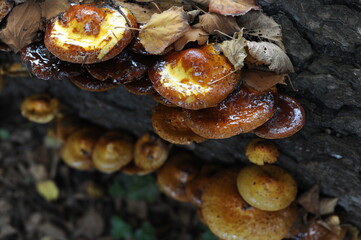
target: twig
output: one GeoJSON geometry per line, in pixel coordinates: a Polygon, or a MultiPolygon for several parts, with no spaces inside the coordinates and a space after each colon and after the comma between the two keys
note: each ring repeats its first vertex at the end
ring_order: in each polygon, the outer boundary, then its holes
{"type": "Polygon", "coordinates": [[[210,83],[207,84],[210,85],[211,85],[216,83],[222,80],[232,74],[238,71],[239,70],[235,70],[218,79],[210,82],[210,83]]]}

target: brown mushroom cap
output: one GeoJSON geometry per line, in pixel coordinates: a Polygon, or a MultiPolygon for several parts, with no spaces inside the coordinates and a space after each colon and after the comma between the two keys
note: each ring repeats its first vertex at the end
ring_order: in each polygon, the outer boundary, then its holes
{"type": "Polygon", "coordinates": [[[195,133],[205,138],[214,139],[221,139],[231,137],[243,133],[249,132],[263,124],[272,117],[276,110],[275,97],[277,93],[276,88],[274,88],[261,92],[244,85],[240,90],[232,94],[226,99],[216,106],[211,108],[195,111],[184,109],[183,112],[186,125],[195,133]]]}
{"type": "Polygon", "coordinates": [[[65,115],[58,118],[57,119],[55,130],[55,135],[57,139],[63,142],[65,142],[70,135],[76,131],[84,127],[84,122],[80,119],[77,117],[73,115],[65,115]]]}
{"type": "Polygon", "coordinates": [[[304,126],[305,122],[305,113],[303,108],[300,103],[293,98],[289,96],[285,95],[279,95],[277,110],[275,114],[271,119],[261,126],[253,131],[257,136],[264,138],[270,139],[274,139],[285,138],[291,136],[300,130],[304,126]]]}
{"type": "Polygon", "coordinates": [[[297,192],[297,184],[291,175],[286,171],[278,166],[270,165],[261,166],[253,165],[243,168],[239,173],[237,179],[237,184],[238,190],[242,197],[247,203],[256,208],[267,211],[277,211],[287,207],[295,200],[297,192]]]}
{"type": "Polygon", "coordinates": [[[240,74],[234,70],[233,66],[224,55],[221,55],[214,45],[209,44],[197,49],[193,48],[178,52],[173,52],[166,55],[151,68],[149,70],[149,77],[153,83],[156,90],[162,96],[178,106],[189,109],[199,109],[211,107],[225,99],[229,93],[234,90],[240,78],[240,74]]]}
{"type": "Polygon", "coordinates": [[[170,102],[169,101],[169,100],[161,96],[159,93],[155,92],[156,93],[152,94],[152,97],[155,102],[156,100],[156,102],[168,107],[178,107],[178,106],[170,102]]]}
{"type": "Polygon", "coordinates": [[[291,227],[296,217],[296,212],[292,206],[280,211],[272,212],[263,211],[250,206],[245,202],[238,192],[236,182],[238,172],[237,168],[223,171],[213,176],[210,180],[203,194],[201,209],[204,219],[213,233],[222,239],[229,240],[241,239],[244,240],[280,240],[285,236],[291,227]]]}
{"type": "Polygon", "coordinates": [[[167,107],[160,104],[153,108],[152,125],[155,131],[160,137],[169,142],[176,144],[191,144],[195,142],[202,142],[206,140],[205,138],[201,137],[196,134],[188,127],[185,124],[181,108],[173,108],[167,107]]]}
{"type": "Polygon", "coordinates": [[[58,113],[59,111],[60,104],[58,99],[53,98],[49,95],[45,94],[36,94],[38,95],[33,95],[28,97],[22,102],[21,107],[21,113],[24,117],[33,122],[40,123],[47,123],[53,120],[58,113]]]}
{"type": "Polygon", "coordinates": [[[60,154],[64,162],[69,166],[76,169],[81,170],[90,170],[94,168],[94,165],[92,159],[92,154],[96,143],[101,134],[101,131],[95,128],[89,128],[84,128],[77,131],[72,134],[67,140],[61,149],[60,154]]]}
{"type": "Polygon", "coordinates": [[[157,182],[160,189],[163,192],[168,196],[178,201],[187,202],[188,200],[186,193],[186,187],[187,183],[191,180],[198,174],[199,168],[195,162],[197,161],[190,153],[186,152],[180,152],[182,153],[177,153],[171,157],[157,173],[157,182]]]}
{"type": "Polygon", "coordinates": [[[122,172],[125,174],[130,175],[137,175],[141,176],[149,174],[157,170],[157,169],[146,170],[139,167],[135,165],[134,160],[127,165],[122,168],[121,171],[122,172]]]}
{"type": "Polygon", "coordinates": [[[47,49],[60,59],[64,61],[87,64],[105,61],[112,58],[121,52],[131,41],[133,37],[131,30],[126,27],[137,27],[136,21],[133,15],[126,8],[120,7],[119,11],[106,6],[98,6],[91,4],[83,4],[81,5],[73,5],[61,16],[59,16],[49,23],[47,27],[44,40],[47,49]]]}
{"type": "Polygon", "coordinates": [[[117,171],[123,167],[130,163],[133,158],[134,154],[134,142],[132,138],[127,134],[121,132],[115,131],[108,131],[100,137],[95,145],[92,157],[95,167],[100,171],[104,173],[112,173],[117,171]]]}
{"type": "Polygon", "coordinates": [[[84,73],[78,76],[72,77],[70,79],[73,84],[82,89],[87,91],[98,92],[105,91],[118,87],[119,85],[115,83],[113,83],[111,79],[107,79],[106,81],[102,81],[98,80],[93,77],[88,73],[84,73]]]}
{"type": "Polygon", "coordinates": [[[266,163],[274,163],[276,162],[279,155],[278,149],[274,143],[268,140],[262,139],[256,138],[258,139],[252,139],[247,145],[245,150],[245,154],[249,160],[251,162],[258,165],[263,165],[266,163]]]}
{"type": "Polygon", "coordinates": [[[150,133],[146,133],[139,137],[135,145],[134,161],[135,165],[142,169],[147,170],[153,170],[157,169],[163,165],[166,160],[167,160],[170,148],[170,144],[161,139],[155,135],[150,133]]]}
{"type": "Polygon", "coordinates": [[[124,88],[131,93],[138,95],[147,95],[152,94],[156,92],[152,83],[149,79],[148,77],[144,77],[144,78],[124,84],[124,88]]]}

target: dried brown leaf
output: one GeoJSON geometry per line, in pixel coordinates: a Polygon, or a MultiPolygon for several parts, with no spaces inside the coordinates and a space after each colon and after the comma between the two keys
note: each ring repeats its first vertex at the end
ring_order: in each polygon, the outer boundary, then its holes
{"type": "Polygon", "coordinates": [[[158,7],[162,10],[167,10],[175,6],[179,7],[183,7],[187,11],[192,9],[192,4],[187,0],[158,0],[156,1],[152,1],[157,4],[158,7]]]}
{"type": "Polygon", "coordinates": [[[268,66],[269,69],[279,74],[294,72],[294,69],[292,63],[289,58],[286,54],[280,47],[275,44],[267,42],[260,42],[248,41],[247,43],[249,52],[252,57],[258,61],[268,66]]]}
{"type": "Polygon", "coordinates": [[[224,16],[210,13],[207,13],[199,17],[199,24],[204,30],[210,34],[219,34],[218,30],[219,31],[226,34],[231,35],[232,35],[236,32],[242,31],[241,30],[241,29],[238,25],[235,19],[236,18],[224,16]]]}
{"type": "Polygon", "coordinates": [[[138,23],[143,24],[147,23],[150,19],[152,15],[159,12],[155,7],[154,5],[151,5],[143,7],[138,4],[134,3],[130,3],[122,2],[118,4],[118,5],[126,8],[132,12],[138,23]]]}
{"type": "Polygon", "coordinates": [[[42,14],[41,12],[42,17],[43,17],[49,20],[50,19],[66,11],[70,7],[70,3],[68,1],[60,0],[45,0],[45,1],[40,3],[41,10],[42,14]]]}
{"type": "Polygon", "coordinates": [[[243,38],[242,33],[243,32],[238,32],[240,33],[235,34],[233,39],[231,40],[224,41],[220,44],[219,45],[223,53],[227,58],[233,65],[235,69],[235,70],[239,70],[243,68],[244,63],[244,59],[247,57],[246,48],[247,44],[245,39],[243,38]]]}
{"type": "Polygon", "coordinates": [[[286,84],[284,83],[285,77],[285,75],[279,75],[272,72],[268,72],[260,71],[249,70],[249,71],[242,72],[242,79],[246,84],[259,91],[264,91],[274,86],[279,83],[282,84],[286,84]]]}
{"type": "Polygon", "coordinates": [[[97,239],[103,231],[104,229],[104,220],[100,214],[94,208],[90,208],[83,217],[80,218],[77,223],[77,235],[84,236],[90,239],[97,239]]]}
{"type": "Polygon", "coordinates": [[[0,22],[6,17],[8,13],[12,10],[13,6],[13,2],[10,2],[6,0],[0,0],[0,22]]]}
{"type": "Polygon", "coordinates": [[[320,215],[325,215],[334,213],[336,205],[337,205],[338,199],[339,198],[322,198],[320,201],[320,215]]]}
{"type": "Polygon", "coordinates": [[[200,28],[191,28],[190,30],[186,32],[183,36],[174,43],[175,50],[178,51],[182,50],[184,47],[188,42],[197,41],[198,43],[198,45],[202,45],[206,43],[208,39],[208,35],[205,31],[200,28]]]}
{"type": "Polygon", "coordinates": [[[193,2],[200,5],[204,6],[208,6],[210,2],[210,0],[192,0],[192,2],[193,2]]]}
{"type": "Polygon", "coordinates": [[[305,209],[309,212],[315,214],[319,214],[320,210],[320,202],[319,198],[320,190],[320,186],[321,185],[317,184],[301,195],[298,199],[298,203],[305,209]]]}
{"type": "Polygon", "coordinates": [[[189,11],[187,12],[188,18],[189,23],[193,23],[195,19],[201,12],[200,10],[191,10],[193,11],[189,11]]]}
{"type": "Polygon", "coordinates": [[[209,4],[209,12],[211,12],[226,16],[237,16],[242,15],[253,9],[254,10],[258,10],[261,8],[260,7],[256,5],[256,0],[211,0],[209,4]]]}
{"type": "Polygon", "coordinates": [[[240,17],[237,20],[239,26],[244,27],[244,35],[249,36],[256,37],[261,40],[272,41],[276,43],[280,47],[284,50],[284,46],[282,42],[282,30],[280,25],[273,20],[273,18],[269,17],[263,13],[259,11],[251,11],[240,17]]]}
{"type": "Polygon", "coordinates": [[[184,35],[190,28],[188,21],[188,17],[181,7],[173,7],[159,14],[154,14],[151,18],[149,22],[142,28],[139,34],[140,41],[146,50],[148,52],[152,54],[160,54],[169,46],[184,35]]]}
{"type": "Polygon", "coordinates": [[[14,52],[18,52],[22,48],[26,46],[32,42],[39,28],[41,21],[41,9],[38,3],[31,0],[28,1],[13,8],[12,12],[9,14],[5,28],[0,31],[0,39],[10,47],[14,52]]]}

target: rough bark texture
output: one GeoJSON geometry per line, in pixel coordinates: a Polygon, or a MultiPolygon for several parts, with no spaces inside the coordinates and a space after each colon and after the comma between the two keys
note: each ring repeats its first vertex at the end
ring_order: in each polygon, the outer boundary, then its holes
{"type": "MultiPolygon", "coordinates": [[[[307,123],[303,130],[292,137],[276,141],[282,153],[279,164],[289,170],[297,179],[301,189],[306,189],[317,182],[321,184],[323,194],[340,198],[339,204],[347,213],[347,220],[361,227],[361,93],[361,21],[361,1],[355,0],[260,0],[259,3],[267,14],[271,15],[283,26],[284,42],[288,53],[297,71],[291,77],[296,92],[289,87],[282,89],[301,101],[307,113],[307,123]]],[[[65,103],[74,107],[81,117],[111,129],[127,129],[137,134],[151,130],[151,107],[155,105],[151,97],[132,95],[120,87],[103,93],[93,93],[82,91],[66,81],[44,81],[33,79],[9,79],[1,99],[19,99],[33,93],[48,92],[59,98],[65,103]]],[[[223,140],[210,140],[203,143],[186,147],[206,160],[230,163],[246,162],[243,152],[245,145],[254,135],[246,134],[223,140]]],[[[19,100],[12,101],[14,109],[18,107],[19,100]]]]}

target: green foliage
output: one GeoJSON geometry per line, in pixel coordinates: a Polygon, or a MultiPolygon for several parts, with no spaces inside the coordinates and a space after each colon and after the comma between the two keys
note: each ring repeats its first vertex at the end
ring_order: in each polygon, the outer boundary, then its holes
{"type": "Polygon", "coordinates": [[[131,238],[132,236],[132,229],[131,225],[127,223],[118,216],[113,216],[111,219],[111,233],[112,239],[116,240],[124,238],[131,238]]]}
{"type": "Polygon", "coordinates": [[[148,222],[144,222],[140,228],[135,231],[134,235],[134,239],[137,240],[156,240],[156,232],[152,225],[148,222]]]}
{"type": "Polygon", "coordinates": [[[132,200],[144,200],[151,203],[155,201],[159,196],[160,192],[156,184],[154,176],[150,175],[142,176],[131,176],[120,174],[112,184],[109,188],[109,194],[114,197],[121,197],[132,200]]]}
{"type": "Polygon", "coordinates": [[[8,139],[10,134],[9,133],[7,130],[0,128],[0,139],[3,140],[7,140],[8,139]]]}
{"type": "Polygon", "coordinates": [[[204,231],[201,236],[201,239],[204,240],[218,240],[218,237],[213,234],[208,227],[204,226],[201,227],[205,230],[204,231]]]}

